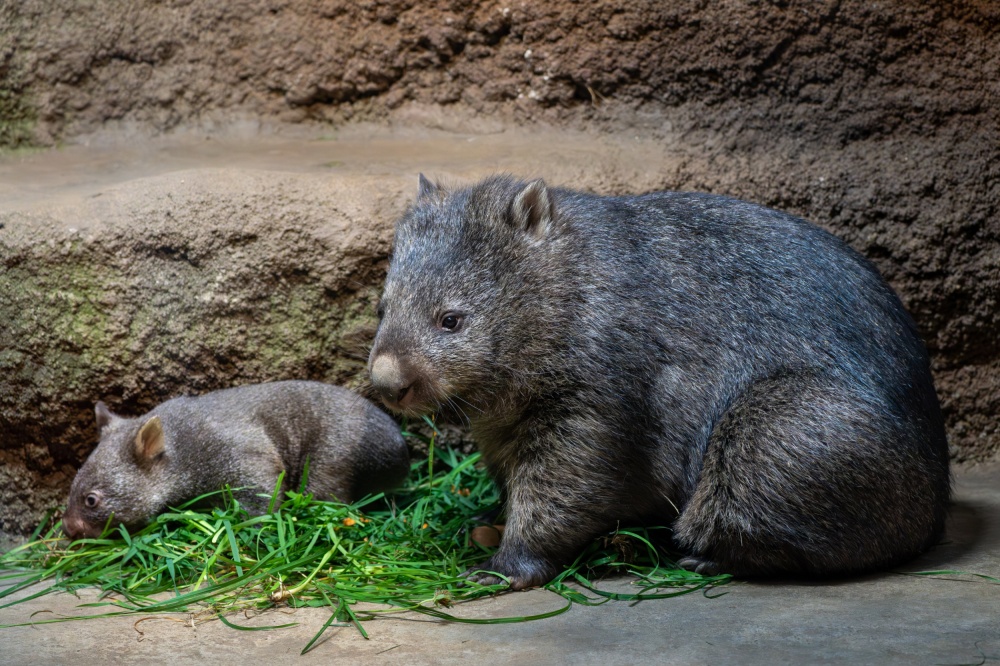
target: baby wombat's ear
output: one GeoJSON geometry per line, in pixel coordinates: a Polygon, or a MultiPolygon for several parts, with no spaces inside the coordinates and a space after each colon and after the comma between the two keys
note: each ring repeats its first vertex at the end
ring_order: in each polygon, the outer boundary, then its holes
{"type": "Polygon", "coordinates": [[[442,191],[439,186],[431,182],[420,172],[418,180],[419,181],[417,200],[435,199],[440,198],[442,191]]]}
{"type": "Polygon", "coordinates": [[[144,423],[136,437],[135,442],[135,451],[137,461],[141,464],[146,464],[150,463],[164,451],[164,435],[161,421],[158,416],[153,416],[144,423]]]}
{"type": "Polygon", "coordinates": [[[554,214],[553,204],[546,183],[541,179],[536,179],[527,184],[515,197],[511,206],[511,216],[515,224],[530,235],[536,238],[541,238],[546,235],[551,225],[554,214]]]}
{"type": "Polygon", "coordinates": [[[95,406],[95,413],[98,430],[98,433],[116,417],[110,410],[104,402],[98,401],[95,406]]]}

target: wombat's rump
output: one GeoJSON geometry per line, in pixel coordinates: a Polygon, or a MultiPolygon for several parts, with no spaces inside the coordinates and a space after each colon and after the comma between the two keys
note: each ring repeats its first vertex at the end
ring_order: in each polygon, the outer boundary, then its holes
{"type": "Polygon", "coordinates": [[[418,200],[397,224],[394,253],[380,306],[381,321],[369,362],[372,384],[389,407],[412,415],[444,408],[467,416],[487,464],[506,500],[507,526],[498,552],[480,567],[507,575],[515,589],[545,583],[594,535],[625,522],[671,523],[687,567],[738,574],[841,574],[891,566],[928,548],[941,534],[950,487],[945,435],[925,349],[899,300],[870,263],[829,233],[790,215],[717,195],[665,192],[623,197],[601,197],[497,176],[465,189],[445,192],[422,178],[418,200]]]}
{"type": "Polygon", "coordinates": [[[401,483],[409,469],[408,451],[395,421],[364,398],[340,387],[309,381],[284,381],[222,390],[195,397],[177,397],[158,406],[141,418],[117,417],[99,402],[96,411],[101,440],[73,481],[63,525],[69,537],[98,536],[110,516],[130,529],[143,525],[166,508],[229,485],[240,503],[252,513],[265,513],[280,472],[285,472],[284,488],[298,488],[308,459],[307,491],[319,498],[350,502],[401,483]]]}

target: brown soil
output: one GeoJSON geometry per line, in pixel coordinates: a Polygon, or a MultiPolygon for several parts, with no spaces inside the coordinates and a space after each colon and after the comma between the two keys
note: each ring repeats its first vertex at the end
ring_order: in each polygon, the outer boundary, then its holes
{"type": "Polygon", "coordinates": [[[699,126],[778,132],[836,145],[874,136],[923,135],[950,126],[978,125],[995,132],[1000,6],[986,1],[939,3],[841,1],[752,3],[683,1],[505,3],[487,1],[327,0],[316,2],[289,0],[172,0],[148,3],[60,0],[25,0],[7,5],[2,14],[11,28],[0,54],[6,87],[23,92],[38,118],[37,138],[53,140],[97,129],[113,119],[168,129],[220,110],[291,121],[377,115],[408,102],[442,105],[462,104],[479,113],[503,112],[530,119],[578,117],[577,109],[611,99],[657,114],[694,101],[707,108],[698,114],[699,126]]]}
{"type": "MultiPolygon", "coordinates": [[[[817,3],[655,2],[534,3],[259,0],[169,0],[139,4],[107,0],[27,0],[0,5],[0,145],[114,142],[166,132],[218,137],[292,131],[343,136],[359,120],[379,125],[395,148],[362,145],[320,163],[302,146],[259,166],[270,169],[387,174],[401,178],[419,169],[464,179],[499,167],[542,175],[559,184],[617,193],[663,188],[722,192],[798,213],[834,231],[875,261],[911,310],[929,346],[956,459],[984,460],[1000,453],[1000,155],[1000,4],[982,1],[943,3],[837,1],[817,3]],[[426,139],[427,127],[465,133],[460,140],[426,139]],[[536,136],[492,134],[516,126],[529,126],[536,136]]],[[[215,164],[209,147],[193,158],[190,146],[179,154],[160,151],[161,165],[111,152],[105,170],[83,168],[75,181],[50,163],[8,157],[0,166],[0,212],[31,209],[42,198],[96,194],[125,175],[99,180],[123,162],[130,177],[215,164]]],[[[76,461],[44,452],[65,445],[59,440],[10,436],[0,446],[11,461],[76,461]]],[[[73,387],[79,410],[95,383],[73,387]]],[[[0,378],[0,398],[13,395],[13,385],[0,378]]],[[[158,394],[151,390],[132,404],[143,407],[158,394]]],[[[85,166],[98,158],[90,151],[79,158],[85,166]]],[[[338,376],[321,364],[313,375],[338,376]]],[[[390,196],[403,196],[396,179],[390,196]]]]}

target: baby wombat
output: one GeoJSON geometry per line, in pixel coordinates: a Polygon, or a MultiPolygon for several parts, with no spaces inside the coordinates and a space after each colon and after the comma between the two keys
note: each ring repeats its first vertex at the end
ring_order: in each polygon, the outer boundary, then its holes
{"type": "MultiPolygon", "coordinates": [[[[918,554],[936,541],[942,529],[950,488],[946,440],[926,352],[902,304],[871,264],[834,236],[793,216],[730,198],[696,193],[659,192],[638,196],[603,197],[497,176],[465,189],[445,191],[421,178],[418,200],[398,223],[393,256],[379,310],[381,321],[369,360],[370,380],[388,407],[410,415],[446,408],[464,415],[506,502],[507,525],[499,550],[479,567],[506,575],[514,589],[545,583],[596,534],[626,523],[671,524],[687,568],[740,575],[833,575],[887,567],[918,554]]],[[[480,572],[474,580],[498,582],[480,572]]]]}
{"type": "Polygon", "coordinates": [[[398,485],[409,472],[408,451],[396,423],[364,398],[340,387],[309,381],[284,381],[222,390],[197,397],[181,397],[166,401],[141,418],[124,418],[114,415],[99,401],[95,409],[101,440],[73,481],[62,526],[70,538],[97,537],[110,517],[132,530],[145,524],[168,507],[224,487],[245,488],[233,494],[253,514],[265,513],[280,472],[285,471],[284,488],[297,489],[308,458],[307,490],[319,499],[335,499],[346,502],[398,485]]]}

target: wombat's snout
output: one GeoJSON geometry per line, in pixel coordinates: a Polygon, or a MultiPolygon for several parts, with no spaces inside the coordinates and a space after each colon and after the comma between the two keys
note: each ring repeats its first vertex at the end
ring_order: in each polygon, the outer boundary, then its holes
{"type": "Polygon", "coordinates": [[[413,403],[415,391],[412,390],[415,382],[415,377],[396,356],[382,353],[371,362],[370,375],[373,386],[388,408],[401,411],[413,403]]]}
{"type": "Polygon", "coordinates": [[[95,531],[94,527],[81,517],[69,511],[63,517],[63,530],[69,539],[74,540],[82,538],[94,538],[100,535],[100,530],[95,531]]]}

